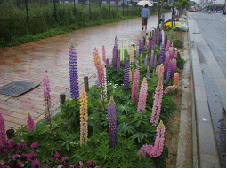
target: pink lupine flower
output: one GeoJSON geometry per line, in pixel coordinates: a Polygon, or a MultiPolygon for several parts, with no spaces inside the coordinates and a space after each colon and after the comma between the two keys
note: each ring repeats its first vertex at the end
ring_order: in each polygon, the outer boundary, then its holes
{"type": "Polygon", "coordinates": [[[6,141],[7,143],[6,137],[6,133],[5,129],[4,118],[0,112],[0,145],[5,145],[6,141]]]}
{"type": "Polygon", "coordinates": [[[171,91],[177,88],[174,86],[169,86],[165,89],[164,94],[167,94],[171,91]]]}
{"type": "Polygon", "coordinates": [[[177,64],[176,59],[172,59],[172,77],[174,77],[174,73],[176,72],[176,68],[177,64]]]}
{"type": "Polygon", "coordinates": [[[140,74],[138,69],[136,69],[134,73],[133,83],[132,90],[132,97],[131,95],[133,103],[134,104],[138,104],[138,97],[139,83],[140,74]]]}
{"type": "Polygon", "coordinates": [[[46,108],[45,117],[46,119],[50,119],[50,115],[51,99],[50,92],[51,92],[49,79],[48,78],[46,75],[43,80],[44,93],[44,97],[46,108]]]}
{"type": "Polygon", "coordinates": [[[169,53],[169,57],[171,61],[174,57],[175,51],[175,49],[173,47],[170,47],[168,51],[169,53]]]}
{"type": "Polygon", "coordinates": [[[36,129],[36,125],[34,121],[30,115],[30,113],[28,113],[27,127],[29,132],[30,132],[36,129]]]}
{"type": "Polygon", "coordinates": [[[170,40],[167,40],[166,49],[166,53],[168,51],[171,45],[171,44],[170,40]]]}
{"type": "Polygon", "coordinates": [[[137,112],[144,111],[145,111],[146,105],[147,96],[148,90],[148,83],[145,77],[142,82],[142,86],[141,87],[139,100],[138,105],[137,112]]]}
{"type": "Polygon", "coordinates": [[[170,57],[168,51],[166,54],[165,67],[164,71],[166,74],[167,70],[168,64],[170,60],[170,57]]]}
{"type": "MultiPolygon", "coordinates": [[[[158,66],[157,65],[156,72],[157,76],[158,74],[158,79],[159,81],[163,79],[160,79],[161,75],[161,74],[164,75],[164,65],[162,64],[158,66]]],[[[163,77],[163,76],[162,76],[162,77],[163,77]]]]}
{"type": "Polygon", "coordinates": [[[150,157],[158,157],[162,154],[164,145],[164,139],[165,141],[164,134],[166,130],[166,129],[162,121],[163,120],[161,120],[157,128],[157,135],[154,146],[146,144],[142,146],[141,150],[138,152],[138,156],[141,157],[146,157],[146,153],[150,155],[150,157]]]}
{"type": "Polygon", "coordinates": [[[163,77],[161,76],[163,76],[161,73],[160,81],[159,79],[158,85],[156,89],[155,95],[155,99],[153,103],[152,113],[150,123],[154,124],[152,125],[155,126],[158,124],[158,121],[161,109],[161,106],[163,94],[163,77]]]}
{"type": "Polygon", "coordinates": [[[102,59],[104,63],[105,65],[106,63],[106,59],[105,48],[103,44],[102,49],[102,59]]]}
{"type": "Polygon", "coordinates": [[[176,50],[174,54],[174,59],[177,59],[178,55],[178,51],[176,50]]]}
{"type": "Polygon", "coordinates": [[[80,166],[78,167],[83,168],[83,162],[81,160],[79,163],[80,166]]]}

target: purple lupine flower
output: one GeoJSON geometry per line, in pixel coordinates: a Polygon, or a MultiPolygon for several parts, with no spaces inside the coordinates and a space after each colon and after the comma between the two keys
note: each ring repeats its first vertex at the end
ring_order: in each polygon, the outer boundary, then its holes
{"type": "Polygon", "coordinates": [[[146,105],[147,96],[148,92],[148,83],[145,77],[142,82],[142,86],[141,87],[139,100],[138,105],[137,112],[139,113],[141,110],[142,112],[145,111],[146,105]]]}
{"type": "Polygon", "coordinates": [[[7,141],[8,143],[8,149],[13,149],[15,141],[12,139],[11,139],[7,141]]]}
{"type": "Polygon", "coordinates": [[[34,152],[32,152],[27,155],[29,161],[35,161],[36,155],[35,156],[34,152]]]}
{"type": "Polygon", "coordinates": [[[16,164],[16,167],[20,168],[24,168],[25,165],[24,165],[18,160],[16,164]]]}
{"type": "Polygon", "coordinates": [[[28,157],[25,153],[22,153],[21,158],[25,160],[23,161],[27,161],[28,157]]]}
{"type": "Polygon", "coordinates": [[[176,50],[174,54],[174,59],[177,59],[178,55],[178,51],[176,50]]]}
{"type": "Polygon", "coordinates": [[[18,151],[26,150],[27,148],[27,143],[25,142],[21,142],[23,143],[19,143],[21,144],[17,147],[18,151]]]}
{"type": "Polygon", "coordinates": [[[157,40],[156,38],[156,42],[159,46],[159,30],[157,30],[156,34],[157,40]]]}
{"type": "Polygon", "coordinates": [[[4,118],[0,112],[0,145],[4,146],[7,142],[6,137],[6,133],[5,129],[4,118]]]}
{"type": "Polygon", "coordinates": [[[53,160],[57,161],[57,162],[61,161],[61,157],[62,158],[60,154],[58,153],[57,152],[54,156],[53,160]]]}
{"type": "Polygon", "coordinates": [[[18,154],[16,154],[12,156],[12,158],[15,162],[15,160],[19,160],[21,156],[18,154]]]}
{"type": "Polygon", "coordinates": [[[46,107],[45,117],[46,119],[50,119],[50,114],[51,100],[50,91],[51,93],[49,78],[48,80],[48,76],[45,76],[43,80],[44,94],[44,99],[46,107]]]}
{"type": "Polygon", "coordinates": [[[167,87],[170,80],[172,68],[172,61],[170,60],[168,64],[166,76],[166,85],[167,87]]]}
{"type": "Polygon", "coordinates": [[[109,68],[109,58],[107,58],[106,61],[106,70],[110,69],[109,68]]]}
{"type": "Polygon", "coordinates": [[[30,115],[30,113],[28,113],[27,127],[29,132],[30,132],[36,129],[36,125],[34,121],[30,115]]]}
{"type": "Polygon", "coordinates": [[[121,68],[121,64],[120,57],[118,57],[117,60],[117,72],[120,72],[121,68]]]}
{"type": "Polygon", "coordinates": [[[162,42],[162,33],[160,31],[158,35],[159,35],[159,46],[162,42]]]}
{"type": "Polygon", "coordinates": [[[177,64],[176,59],[172,59],[172,77],[174,77],[174,73],[176,72],[176,68],[177,64]]]}
{"type": "Polygon", "coordinates": [[[103,44],[102,49],[102,59],[104,63],[105,65],[106,63],[106,59],[105,48],[103,44]]]}
{"type": "Polygon", "coordinates": [[[150,79],[150,71],[149,64],[147,67],[146,78],[149,82],[150,79]]]}
{"type": "Polygon", "coordinates": [[[118,145],[118,140],[117,125],[117,121],[116,112],[115,103],[113,99],[113,95],[112,97],[111,95],[108,108],[108,113],[109,129],[109,138],[110,148],[112,148],[118,145]]]}
{"type": "Polygon", "coordinates": [[[155,54],[153,64],[152,66],[155,67],[157,66],[157,56],[155,54]]]}
{"type": "Polygon", "coordinates": [[[149,59],[148,55],[146,55],[144,61],[144,65],[148,65],[149,59]]]}
{"type": "Polygon", "coordinates": [[[115,45],[113,49],[113,56],[112,60],[113,68],[117,68],[117,64],[118,52],[117,46],[115,45]]]}
{"type": "Polygon", "coordinates": [[[150,67],[153,67],[154,57],[154,50],[151,50],[150,59],[150,67]]]}
{"type": "Polygon", "coordinates": [[[136,69],[140,71],[140,65],[138,60],[135,60],[135,63],[136,69]]]}
{"type": "Polygon", "coordinates": [[[64,164],[65,166],[68,161],[68,157],[62,157],[63,164],[64,164]]]}
{"type": "Polygon", "coordinates": [[[138,47],[137,45],[136,50],[136,57],[139,57],[140,55],[139,45],[138,47]]]}
{"type": "Polygon", "coordinates": [[[161,43],[160,50],[159,64],[160,66],[160,64],[164,64],[165,60],[165,44],[163,43],[161,43]]]}
{"type": "Polygon", "coordinates": [[[129,61],[130,60],[126,59],[125,70],[124,82],[124,86],[125,90],[128,90],[129,88],[129,61]]]}
{"type": "Polygon", "coordinates": [[[165,67],[164,71],[166,74],[168,65],[170,59],[168,51],[166,54],[165,67]]]}
{"type": "Polygon", "coordinates": [[[136,104],[137,106],[138,102],[138,96],[139,84],[140,74],[139,70],[136,69],[134,73],[133,83],[132,90],[132,96],[131,94],[133,104],[136,104]]]}
{"type": "Polygon", "coordinates": [[[69,69],[70,91],[70,95],[73,100],[78,100],[79,98],[79,91],[78,80],[77,63],[77,54],[76,50],[71,47],[69,50],[69,69]]]}
{"type": "Polygon", "coordinates": [[[33,142],[30,147],[34,150],[37,150],[38,146],[39,146],[37,142],[33,142]]]}
{"type": "Polygon", "coordinates": [[[35,168],[40,168],[40,162],[37,160],[36,160],[30,165],[35,168]]]}
{"type": "Polygon", "coordinates": [[[152,113],[150,123],[154,124],[152,125],[155,126],[158,124],[158,121],[161,109],[161,106],[163,94],[163,77],[162,79],[163,74],[159,75],[161,76],[156,89],[155,95],[155,99],[153,103],[152,113]]]}
{"type": "MultiPolygon", "coordinates": [[[[118,39],[116,35],[115,40],[115,45],[117,49],[118,52],[118,39]]],[[[117,57],[118,57],[118,56],[117,55],[117,57]]]]}
{"type": "Polygon", "coordinates": [[[139,51],[139,56],[143,50],[143,44],[144,46],[142,39],[140,42],[139,51]]]}

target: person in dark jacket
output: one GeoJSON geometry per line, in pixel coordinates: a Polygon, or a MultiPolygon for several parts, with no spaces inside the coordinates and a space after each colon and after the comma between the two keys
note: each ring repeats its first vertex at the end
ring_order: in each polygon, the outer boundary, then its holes
{"type": "Polygon", "coordinates": [[[147,29],[147,25],[148,19],[150,16],[150,10],[148,8],[148,4],[145,4],[144,8],[142,10],[142,14],[141,12],[142,16],[142,30],[144,26],[146,30],[147,29]]]}

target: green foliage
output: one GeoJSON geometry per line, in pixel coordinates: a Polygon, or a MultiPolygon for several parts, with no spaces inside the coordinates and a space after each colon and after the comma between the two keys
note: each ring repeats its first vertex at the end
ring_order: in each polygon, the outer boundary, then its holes
{"type": "Polygon", "coordinates": [[[183,47],[183,43],[182,40],[178,39],[174,39],[176,40],[173,40],[174,47],[177,48],[182,48],[183,47]]]}
{"type": "Polygon", "coordinates": [[[178,56],[176,60],[177,62],[177,68],[182,69],[183,69],[184,65],[186,62],[186,61],[182,56],[181,52],[179,50],[178,52],[178,56]]]}

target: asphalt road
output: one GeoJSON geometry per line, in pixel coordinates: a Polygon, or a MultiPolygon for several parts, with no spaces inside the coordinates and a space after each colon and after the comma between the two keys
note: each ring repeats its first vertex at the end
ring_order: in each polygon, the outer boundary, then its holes
{"type": "Polygon", "coordinates": [[[208,64],[208,58],[211,56],[217,63],[220,68],[220,72],[219,73],[224,75],[226,80],[226,16],[221,13],[210,13],[210,14],[202,12],[198,12],[194,13],[189,13],[192,19],[195,19],[199,28],[198,34],[201,34],[205,41],[201,41],[202,43],[206,41],[207,45],[203,44],[197,44],[200,64],[201,70],[202,68],[203,80],[205,85],[209,108],[213,123],[214,131],[220,159],[221,161],[222,167],[226,167],[226,113],[223,109],[223,104],[225,104],[221,98],[222,91],[218,88],[217,78],[213,76],[213,72],[215,68],[211,68],[208,64]]]}

